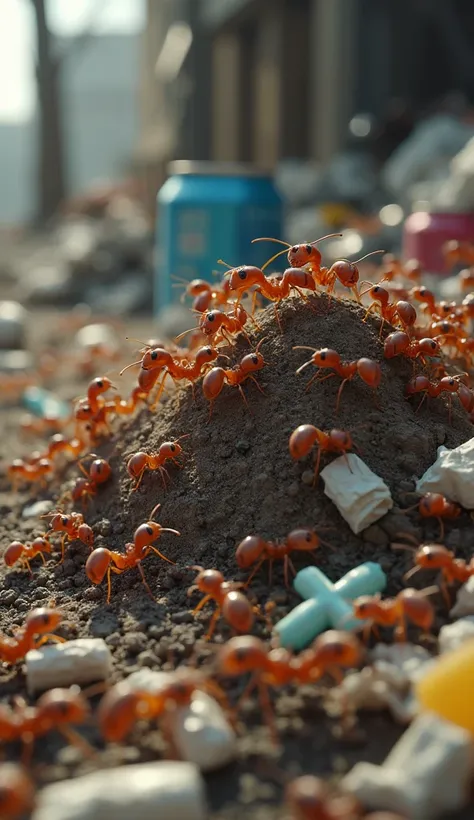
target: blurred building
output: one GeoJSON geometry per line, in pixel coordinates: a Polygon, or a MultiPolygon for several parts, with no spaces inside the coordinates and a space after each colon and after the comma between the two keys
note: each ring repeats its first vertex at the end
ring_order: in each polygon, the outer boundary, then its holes
{"type": "MultiPolygon", "coordinates": [[[[127,175],[138,136],[138,112],[137,91],[139,76],[139,55],[141,40],[139,35],[98,35],[90,38],[83,48],[66,59],[62,81],[65,154],[67,161],[68,194],[72,197],[82,193],[98,180],[118,181],[127,175]]],[[[3,159],[0,192],[0,224],[11,224],[25,222],[31,217],[35,204],[34,182],[35,178],[36,124],[34,117],[28,122],[17,124],[0,123],[0,155],[3,159]]]]}
{"type": "Polygon", "coordinates": [[[154,191],[149,190],[150,204],[165,173],[166,161],[179,156],[194,159],[236,160],[251,161],[270,169],[283,158],[327,161],[346,145],[350,117],[361,111],[383,120],[393,99],[400,99],[420,110],[453,88],[474,93],[474,68],[469,45],[474,31],[474,5],[471,0],[450,0],[440,4],[425,0],[234,0],[148,0],[148,27],[144,36],[146,56],[142,66],[142,135],[138,155],[150,171],[155,168],[154,191]],[[171,30],[179,24],[188,27],[192,38],[181,62],[168,77],[156,70],[171,30]]]}

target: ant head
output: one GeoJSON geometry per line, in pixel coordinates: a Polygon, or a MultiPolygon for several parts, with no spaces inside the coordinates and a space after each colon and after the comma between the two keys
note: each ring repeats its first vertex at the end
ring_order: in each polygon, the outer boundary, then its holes
{"type": "Polygon", "coordinates": [[[301,528],[292,531],[288,536],[286,540],[289,547],[293,550],[311,551],[317,549],[320,544],[319,538],[313,530],[305,528],[301,528]]]}
{"type": "Polygon", "coordinates": [[[459,381],[452,377],[446,376],[441,379],[438,386],[442,387],[442,392],[457,393],[459,390],[459,381]]]}
{"type": "Polygon", "coordinates": [[[179,456],[183,451],[178,441],[173,441],[171,442],[165,442],[159,447],[160,456],[167,458],[173,459],[179,456]]]}
{"type": "Polygon", "coordinates": [[[199,328],[202,333],[206,335],[210,335],[216,333],[225,318],[224,314],[218,310],[213,310],[203,314],[199,324],[199,328]]]}
{"type": "Polygon", "coordinates": [[[443,512],[446,501],[443,495],[438,493],[426,493],[420,501],[419,504],[419,511],[421,515],[430,516],[437,516],[443,512]]]}
{"type": "Polygon", "coordinates": [[[403,271],[405,276],[409,279],[414,281],[418,281],[422,275],[423,271],[421,264],[418,259],[409,259],[403,266],[403,271]]]}
{"type": "Polygon", "coordinates": [[[323,367],[334,367],[340,365],[340,356],[335,350],[327,348],[323,348],[315,352],[312,357],[313,362],[316,366],[323,367]]]}
{"type": "Polygon", "coordinates": [[[32,548],[39,549],[45,552],[51,552],[51,544],[49,540],[44,536],[37,536],[32,543],[32,548]]]}
{"type": "Polygon", "coordinates": [[[430,356],[434,356],[439,355],[440,351],[440,347],[438,342],[435,339],[425,338],[420,340],[418,344],[420,352],[430,356]]]}
{"type": "Polygon", "coordinates": [[[302,267],[310,262],[316,265],[320,265],[322,258],[321,254],[317,248],[313,245],[308,243],[309,244],[301,244],[293,246],[289,249],[287,257],[289,265],[292,267],[298,268],[302,267]]]}
{"type": "Polygon", "coordinates": [[[26,619],[26,625],[31,634],[44,634],[50,632],[56,628],[62,619],[62,615],[59,611],[49,608],[36,608],[29,613],[26,619]]]}
{"type": "Polygon", "coordinates": [[[149,349],[144,353],[141,364],[142,369],[147,370],[163,366],[169,362],[170,355],[164,348],[156,348],[152,349],[149,349]]]}
{"type": "Polygon", "coordinates": [[[212,569],[200,571],[196,579],[195,584],[199,590],[206,595],[213,595],[219,592],[221,586],[224,582],[224,576],[219,571],[212,569]]]}
{"type": "Polygon", "coordinates": [[[84,523],[78,527],[77,535],[79,539],[87,546],[92,547],[94,542],[94,534],[92,528],[88,525],[84,523]]]}
{"type": "Polygon", "coordinates": [[[261,269],[253,266],[242,266],[235,269],[231,272],[229,280],[229,290],[234,291],[245,290],[256,284],[260,284],[265,281],[265,277],[261,269]]]}
{"type": "Polygon", "coordinates": [[[369,618],[371,614],[374,601],[372,596],[361,596],[353,601],[353,611],[354,617],[358,618],[363,619],[369,618]]]}
{"type": "Polygon", "coordinates": [[[265,361],[262,354],[256,352],[248,354],[242,358],[240,365],[242,372],[246,373],[250,373],[255,372],[263,368],[265,364],[265,361]]]}
{"type": "Polygon", "coordinates": [[[195,279],[190,281],[186,288],[186,294],[190,296],[195,297],[203,293],[207,293],[210,289],[209,283],[204,280],[199,279],[195,279]]]}
{"type": "Polygon", "coordinates": [[[80,724],[84,722],[89,715],[89,707],[87,702],[80,692],[79,687],[72,687],[69,689],[54,689],[47,692],[40,697],[37,702],[37,708],[40,713],[55,725],[74,723],[80,724]]]}
{"type": "Polygon", "coordinates": [[[214,361],[218,357],[219,353],[217,350],[210,346],[200,347],[195,356],[196,361],[203,364],[209,362],[214,361]]]}
{"type": "Polygon", "coordinates": [[[217,659],[219,670],[223,675],[234,676],[238,676],[253,671],[265,668],[267,661],[267,651],[264,643],[259,639],[252,636],[240,636],[235,638],[231,638],[222,648],[219,652],[217,659]]]}
{"type": "Polygon", "coordinates": [[[91,464],[89,469],[89,473],[91,481],[98,483],[103,483],[108,480],[111,474],[111,468],[109,464],[106,460],[101,458],[96,458],[91,464]]]}
{"type": "Polygon", "coordinates": [[[312,645],[313,650],[318,659],[325,663],[350,667],[358,665],[361,660],[363,653],[363,648],[358,639],[353,635],[349,633],[333,630],[329,630],[318,637],[312,645]]]}
{"type": "Polygon", "coordinates": [[[94,379],[89,386],[89,389],[95,389],[96,391],[105,392],[109,389],[115,389],[114,386],[107,376],[101,376],[103,377],[98,377],[94,379]]]}

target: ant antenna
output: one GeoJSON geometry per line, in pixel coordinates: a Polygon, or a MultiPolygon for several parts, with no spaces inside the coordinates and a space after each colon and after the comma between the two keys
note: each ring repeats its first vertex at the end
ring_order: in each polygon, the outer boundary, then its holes
{"type": "Polygon", "coordinates": [[[142,340],[138,339],[134,337],[130,337],[126,336],[125,339],[128,340],[136,341],[137,342],[144,345],[146,348],[150,349],[151,346],[146,342],[142,340]]]}
{"type": "Polygon", "coordinates": [[[217,263],[222,265],[226,267],[230,270],[236,269],[235,268],[236,266],[231,265],[221,259],[219,259],[218,258],[217,263]]]}
{"type": "Polygon", "coordinates": [[[308,350],[313,352],[317,352],[317,350],[318,349],[307,346],[295,346],[291,349],[295,350],[296,349],[301,349],[308,350]]]}
{"type": "Polygon", "coordinates": [[[175,337],[174,336],[174,341],[177,341],[182,338],[189,333],[195,330],[199,330],[201,328],[197,327],[193,327],[191,328],[186,330],[181,333],[175,337]]]}
{"type": "Polygon", "coordinates": [[[255,352],[256,353],[258,353],[259,349],[262,344],[266,339],[268,337],[265,337],[261,338],[256,347],[255,352]]]}
{"type": "Polygon", "coordinates": [[[345,261],[351,263],[349,264],[357,265],[361,262],[368,258],[372,256],[381,253],[383,254],[387,251],[381,249],[370,252],[357,260],[356,260],[352,262],[347,259],[343,259],[339,261],[345,261]]]}
{"type": "Polygon", "coordinates": [[[156,513],[160,508],[161,506],[161,502],[154,507],[150,515],[149,521],[153,520],[156,513]]]}
{"type": "Polygon", "coordinates": [[[129,364],[125,367],[119,372],[119,376],[122,376],[125,371],[135,366],[140,365],[141,365],[142,361],[143,360],[140,360],[129,364]]]}

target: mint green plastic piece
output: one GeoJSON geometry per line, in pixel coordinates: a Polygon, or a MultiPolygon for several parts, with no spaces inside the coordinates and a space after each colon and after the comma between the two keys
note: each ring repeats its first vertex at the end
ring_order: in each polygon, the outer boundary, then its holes
{"type": "Polygon", "coordinates": [[[294,588],[305,600],[274,626],[282,646],[291,649],[302,649],[322,632],[328,629],[337,629],[350,631],[363,626],[364,622],[353,617],[353,608],[350,602],[361,595],[373,595],[385,589],[387,578],[379,564],[372,562],[366,562],[353,569],[337,582],[333,583],[316,567],[308,567],[297,573],[294,582],[294,588]]]}

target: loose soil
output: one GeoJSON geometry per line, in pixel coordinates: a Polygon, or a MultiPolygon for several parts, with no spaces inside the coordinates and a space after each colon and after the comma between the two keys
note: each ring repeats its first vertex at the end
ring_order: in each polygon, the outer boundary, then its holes
{"type": "MultiPolygon", "coordinates": [[[[415,481],[435,459],[438,445],[455,447],[472,436],[472,426],[454,398],[451,420],[443,399],[425,401],[420,411],[404,397],[404,387],[413,374],[413,363],[401,360],[384,361],[377,318],[362,323],[363,309],[352,303],[319,297],[306,302],[291,298],[280,309],[281,333],[271,306],[258,317],[262,329],[252,337],[253,346],[264,337],[261,350],[269,364],[256,376],[264,395],[250,382],[244,386],[249,410],[235,389],[226,386],[215,403],[212,419],[200,386],[169,391],[155,415],[145,409],[96,451],[109,458],[114,476],[87,508],[86,519],[94,527],[96,545],[120,550],[160,501],[159,523],[180,530],[181,537],[164,534],[158,546],[177,566],[171,566],[152,554],[144,564],[145,575],[157,599],[155,603],[147,596],[136,569],[113,577],[111,605],[106,604],[106,586],[92,587],[83,572],[88,550],[79,544],[72,544],[62,565],[50,560],[45,568],[35,565],[33,580],[26,573],[1,569],[0,630],[9,631],[21,623],[30,608],[55,600],[67,620],[60,633],[66,637],[103,636],[114,655],[114,682],[143,667],[165,670],[215,654],[203,642],[212,607],[194,617],[187,591],[195,575],[185,568],[193,563],[220,570],[228,579],[245,580],[235,563],[235,547],[249,533],[278,541],[297,526],[315,527],[334,549],[320,546],[316,564],[334,581],[364,560],[378,561],[388,575],[387,595],[395,594],[404,586],[402,576],[410,566],[409,554],[389,549],[398,532],[410,532],[416,539],[439,539],[439,523],[421,520],[416,512],[402,512],[416,501],[415,481]],[[350,432],[365,463],[389,485],[396,505],[394,510],[360,536],[354,536],[325,494],[321,478],[314,488],[310,482],[311,459],[295,464],[289,457],[288,440],[294,428],[308,422],[326,430],[336,427],[350,432]],[[314,372],[310,366],[299,376],[295,369],[311,356],[309,351],[293,350],[294,345],[335,348],[345,361],[367,356],[380,362],[383,380],[376,394],[357,377],[345,386],[337,416],[334,408],[340,378],[330,378],[305,390],[305,384],[314,372]],[[171,484],[165,493],[158,473],[146,473],[138,492],[132,492],[126,466],[129,455],[138,450],[155,451],[163,441],[186,435],[182,470],[170,467],[171,484]]],[[[285,779],[307,772],[335,778],[360,760],[381,763],[403,730],[387,713],[362,714],[351,738],[338,738],[337,725],[324,714],[317,693],[308,688],[275,692],[274,701],[281,747],[275,749],[263,724],[257,699],[250,698],[241,715],[238,762],[206,777],[212,820],[236,820],[244,814],[253,820],[271,820],[285,816],[281,803],[285,779]]],[[[105,747],[93,723],[80,730],[98,750],[95,760],[85,760],[54,733],[36,746],[32,771],[39,785],[85,773],[93,768],[154,759],[165,752],[160,730],[139,724],[125,747],[105,747]]],[[[41,521],[21,518],[22,509],[33,500],[27,493],[12,494],[4,477],[0,486],[0,543],[6,545],[14,538],[27,539],[41,531],[41,521]]],[[[274,622],[299,602],[298,596],[284,585],[282,567],[275,564],[271,589],[265,566],[255,577],[250,588],[257,602],[275,601],[274,622]]],[[[472,557],[474,529],[467,513],[446,525],[445,543],[461,556],[472,557]]],[[[26,695],[24,674],[19,667],[2,670],[1,696],[26,695]]],[[[250,350],[243,338],[229,352],[234,363],[250,350]]],[[[232,634],[221,620],[213,642],[221,644],[232,634]]],[[[55,485],[35,497],[58,498],[66,485],[55,485]]],[[[440,597],[436,630],[447,620],[446,608],[440,597]]],[[[433,579],[421,572],[412,584],[426,587],[433,579]]],[[[265,624],[258,620],[254,633],[268,638],[265,624]]],[[[11,457],[11,443],[4,443],[2,455],[11,457]]],[[[309,562],[297,556],[294,561],[298,570],[309,562]]],[[[228,687],[233,698],[244,682],[228,687]]],[[[472,809],[449,817],[469,818],[472,809]]],[[[15,746],[8,751],[15,760],[21,751],[15,746]]],[[[11,426],[12,410],[2,416],[11,426]]],[[[71,465],[67,479],[78,474],[71,465]]]]}

